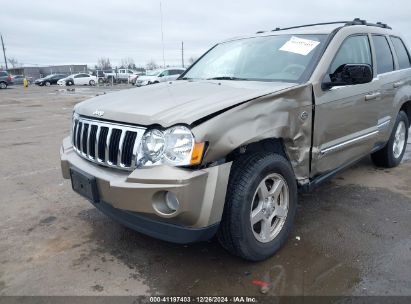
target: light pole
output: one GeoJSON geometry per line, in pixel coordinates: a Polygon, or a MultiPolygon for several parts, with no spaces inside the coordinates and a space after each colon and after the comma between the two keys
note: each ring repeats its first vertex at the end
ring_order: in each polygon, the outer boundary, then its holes
{"type": "Polygon", "coordinates": [[[163,26],[163,21],[162,8],[162,4],[160,0],[160,11],[161,27],[161,32],[162,48],[163,61],[163,65],[164,69],[166,67],[165,64],[165,58],[164,43],[163,26]]]}

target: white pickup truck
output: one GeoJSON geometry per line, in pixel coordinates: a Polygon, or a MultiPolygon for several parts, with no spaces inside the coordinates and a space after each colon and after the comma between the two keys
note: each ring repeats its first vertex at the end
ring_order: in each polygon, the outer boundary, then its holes
{"type": "Polygon", "coordinates": [[[114,82],[127,82],[130,76],[134,74],[134,71],[130,69],[114,69],[111,71],[104,71],[105,77],[110,83],[113,79],[114,82]]]}

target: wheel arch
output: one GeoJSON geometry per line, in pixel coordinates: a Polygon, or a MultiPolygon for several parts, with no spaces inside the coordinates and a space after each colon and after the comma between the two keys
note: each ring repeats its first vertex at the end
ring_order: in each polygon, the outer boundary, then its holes
{"type": "Polygon", "coordinates": [[[240,157],[251,153],[268,152],[281,155],[289,161],[289,157],[287,155],[285,147],[283,138],[266,138],[266,139],[239,146],[226,155],[225,159],[228,162],[234,161],[240,157]]]}
{"type": "Polygon", "coordinates": [[[411,124],[411,100],[407,100],[409,101],[404,102],[401,107],[400,110],[400,111],[404,111],[407,115],[409,121],[411,124]]]}

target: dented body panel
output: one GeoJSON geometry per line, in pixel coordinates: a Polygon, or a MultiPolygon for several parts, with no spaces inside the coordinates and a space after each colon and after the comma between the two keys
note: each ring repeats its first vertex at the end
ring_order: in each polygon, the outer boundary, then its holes
{"type": "Polygon", "coordinates": [[[209,142],[209,148],[204,157],[204,163],[213,162],[225,156],[239,147],[266,139],[282,139],[289,159],[293,167],[297,179],[302,183],[309,178],[309,165],[311,142],[312,114],[312,85],[305,84],[272,94],[267,95],[242,104],[208,120],[192,130],[197,140],[209,142]]]}

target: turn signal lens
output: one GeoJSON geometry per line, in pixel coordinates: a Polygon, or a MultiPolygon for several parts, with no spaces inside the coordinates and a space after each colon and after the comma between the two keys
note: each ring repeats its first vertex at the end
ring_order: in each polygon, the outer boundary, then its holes
{"type": "Polygon", "coordinates": [[[200,143],[195,143],[193,149],[190,164],[192,165],[196,165],[200,163],[201,163],[202,158],[204,150],[205,144],[204,142],[200,143]]]}

